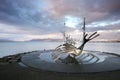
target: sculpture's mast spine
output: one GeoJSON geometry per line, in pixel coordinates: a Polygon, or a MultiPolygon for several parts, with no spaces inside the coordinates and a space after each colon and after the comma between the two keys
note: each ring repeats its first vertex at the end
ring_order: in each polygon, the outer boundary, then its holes
{"type": "MultiPolygon", "coordinates": [[[[66,32],[64,30],[63,34],[64,38],[64,43],[66,43],[66,32]]],[[[65,27],[65,23],[64,21],[64,25],[65,27]]]]}
{"type": "Polygon", "coordinates": [[[86,33],[85,30],[85,18],[84,16],[83,25],[83,41],[84,43],[85,33],[86,33]]]}

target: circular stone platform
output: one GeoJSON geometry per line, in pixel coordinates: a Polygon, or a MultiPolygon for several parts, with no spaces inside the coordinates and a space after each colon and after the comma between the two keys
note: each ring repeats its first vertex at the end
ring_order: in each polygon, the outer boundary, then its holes
{"type": "Polygon", "coordinates": [[[30,67],[33,68],[40,70],[51,71],[59,72],[74,73],[78,73],[93,72],[100,72],[107,71],[120,70],[120,55],[119,55],[112,53],[103,52],[93,51],[83,51],[83,55],[84,54],[88,53],[93,54],[99,58],[99,61],[95,63],[94,62],[95,59],[92,60],[88,62],[85,61],[90,58],[90,56],[86,58],[84,57],[86,56],[79,56],[78,58],[79,60],[79,57],[83,57],[80,59],[82,59],[84,63],[82,64],[67,64],[59,63],[55,63],[51,57],[51,54],[53,50],[48,50],[46,51],[40,51],[32,52],[29,54],[24,55],[21,59],[22,63],[25,64],[25,65],[30,67]]]}

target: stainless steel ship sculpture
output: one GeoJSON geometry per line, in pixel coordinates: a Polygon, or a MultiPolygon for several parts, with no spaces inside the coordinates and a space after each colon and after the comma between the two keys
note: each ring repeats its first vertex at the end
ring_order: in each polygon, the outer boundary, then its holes
{"type": "MultiPolygon", "coordinates": [[[[21,64],[22,66],[26,66],[34,69],[40,71],[38,70],[49,71],[54,71],[55,73],[58,72],[63,72],[68,74],[69,73],[79,73],[102,72],[109,71],[120,70],[120,55],[115,53],[111,53],[91,50],[89,51],[84,49],[85,44],[91,40],[99,36],[100,35],[96,33],[98,32],[94,32],[90,35],[89,36],[85,30],[85,20],[84,18],[83,33],[83,40],[81,45],[77,47],[76,44],[75,46],[76,41],[72,39],[69,35],[64,34],[64,39],[65,42],[53,50],[48,50],[40,51],[30,52],[30,53],[23,56],[22,56],[21,60],[21,64]]],[[[91,48],[92,47],[95,46],[90,44],[91,48]]]]}
{"type": "Polygon", "coordinates": [[[87,54],[82,53],[83,51],[83,49],[86,43],[91,40],[99,36],[100,35],[96,33],[98,32],[95,32],[88,36],[88,35],[85,30],[85,19],[84,17],[83,32],[83,40],[81,46],[77,47],[75,45],[76,42],[71,38],[70,37],[69,35],[64,34],[65,42],[64,44],[60,45],[57,47],[55,49],[52,53],[51,55],[53,60],[57,63],[73,64],[83,64],[84,62],[82,60],[90,56],[92,57],[90,58],[85,62],[88,62],[95,58],[97,59],[92,63],[95,63],[99,61],[99,58],[96,56],[95,55],[86,53],[87,54]],[[78,57],[79,56],[81,57],[78,57]]]}

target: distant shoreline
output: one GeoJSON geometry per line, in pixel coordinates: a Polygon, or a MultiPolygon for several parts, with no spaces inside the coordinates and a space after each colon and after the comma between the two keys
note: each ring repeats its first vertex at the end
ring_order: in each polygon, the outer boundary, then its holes
{"type": "Polygon", "coordinates": [[[98,43],[120,43],[120,41],[91,41],[89,42],[98,43]]]}
{"type": "MultiPolygon", "coordinates": [[[[12,43],[17,42],[21,42],[19,43],[24,42],[64,42],[62,41],[0,41],[0,43],[4,42],[2,43],[7,42],[14,42],[12,43]]],[[[88,43],[120,43],[120,41],[91,41],[88,43]]],[[[80,42],[82,42],[81,40],[80,42]]]]}

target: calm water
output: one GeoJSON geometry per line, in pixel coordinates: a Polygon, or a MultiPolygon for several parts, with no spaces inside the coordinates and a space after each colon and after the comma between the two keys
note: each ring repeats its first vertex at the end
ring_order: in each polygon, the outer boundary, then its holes
{"type": "MultiPolygon", "coordinates": [[[[51,49],[53,49],[62,43],[60,42],[0,42],[0,57],[1,57],[14,54],[25,52],[36,50],[51,49]]],[[[108,52],[120,54],[120,43],[90,43],[86,44],[84,49],[87,50],[97,51],[108,52]]]]}

